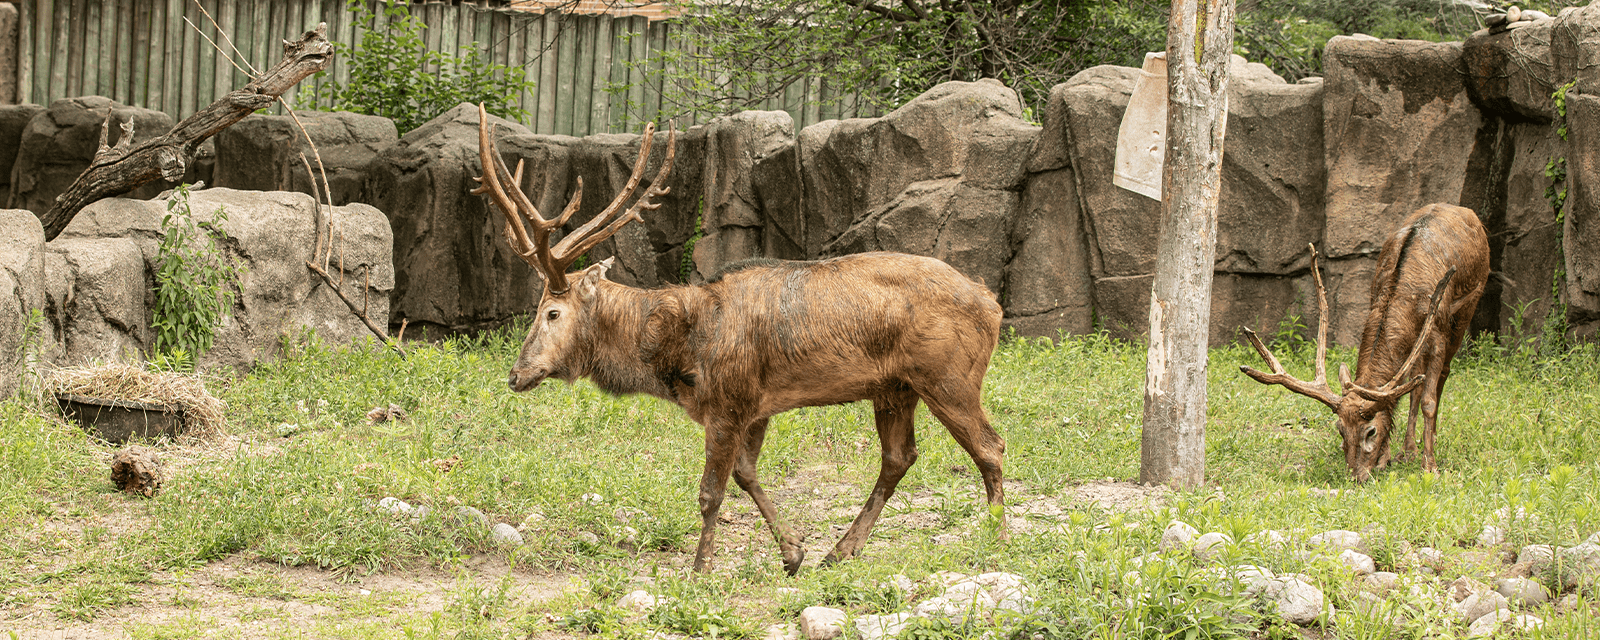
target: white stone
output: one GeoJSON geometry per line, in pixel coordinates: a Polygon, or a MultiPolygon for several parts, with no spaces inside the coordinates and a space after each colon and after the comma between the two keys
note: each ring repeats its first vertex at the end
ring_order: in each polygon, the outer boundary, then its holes
{"type": "Polygon", "coordinates": [[[1423,565],[1433,567],[1442,562],[1444,555],[1442,551],[1431,547],[1421,547],[1416,550],[1416,555],[1419,561],[1423,565]]]}
{"type": "Polygon", "coordinates": [[[1160,550],[1164,552],[1170,552],[1188,549],[1195,538],[1199,536],[1198,530],[1182,521],[1173,520],[1163,532],[1160,542],[1160,550]]]}
{"type": "Polygon", "coordinates": [[[763,640],[798,640],[799,636],[799,631],[797,626],[793,623],[782,623],[768,626],[765,630],[763,636],[763,640]]]}
{"type": "Polygon", "coordinates": [[[892,587],[902,594],[909,594],[915,590],[915,583],[907,576],[900,574],[893,574],[884,585],[892,587]]]}
{"type": "Polygon", "coordinates": [[[1279,579],[1275,589],[1270,587],[1268,592],[1275,592],[1272,598],[1274,607],[1279,616],[1291,623],[1304,626],[1313,622],[1323,615],[1325,610],[1325,597],[1320,589],[1296,578],[1279,579]]]}
{"type": "Polygon", "coordinates": [[[457,519],[465,523],[474,524],[487,528],[489,525],[489,520],[486,515],[476,508],[468,506],[457,506],[454,511],[457,519]]]}
{"type": "Polygon", "coordinates": [[[546,517],[542,513],[535,511],[527,515],[517,527],[519,531],[526,531],[531,528],[536,529],[544,522],[546,521],[546,517]]]}
{"type": "Polygon", "coordinates": [[[1218,532],[1209,532],[1199,537],[1194,543],[1193,550],[1196,557],[1202,561],[1209,562],[1214,560],[1221,556],[1233,542],[1232,538],[1226,534],[1218,532]]]}
{"type": "Polygon", "coordinates": [[[404,501],[394,497],[385,497],[378,502],[378,507],[383,510],[393,514],[405,514],[413,511],[413,506],[404,501]]]}
{"type": "Polygon", "coordinates": [[[1496,592],[1505,597],[1513,606],[1524,607],[1534,607],[1544,604],[1549,601],[1549,592],[1535,580],[1519,577],[1500,579],[1496,587],[1496,592]]]}
{"type": "Polygon", "coordinates": [[[1468,577],[1462,576],[1453,581],[1449,584],[1450,594],[1454,602],[1459,603],[1465,600],[1472,595],[1490,590],[1490,586],[1468,577]]]}
{"type": "Polygon", "coordinates": [[[1375,561],[1369,556],[1350,549],[1346,549],[1338,555],[1338,560],[1357,576],[1364,576],[1376,573],[1375,561]]]}
{"type": "Polygon", "coordinates": [[[1586,541],[1574,547],[1559,550],[1562,586],[1568,590],[1600,582],[1600,543],[1586,541]]]}
{"type": "Polygon", "coordinates": [[[800,626],[803,636],[808,640],[829,640],[840,637],[843,633],[843,623],[846,618],[846,613],[841,610],[827,607],[813,606],[803,609],[800,616],[800,626]]]}
{"type": "Polygon", "coordinates": [[[508,524],[504,523],[496,523],[490,532],[490,539],[498,544],[519,546],[523,544],[523,538],[519,532],[515,528],[508,524]]]}
{"type": "Polygon", "coordinates": [[[1332,552],[1336,552],[1348,549],[1353,550],[1360,550],[1362,543],[1361,534],[1346,530],[1331,530],[1320,534],[1315,535],[1308,539],[1308,544],[1313,547],[1321,547],[1332,552]]]}
{"type": "Polygon", "coordinates": [[[1509,622],[1514,616],[1510,611],[1503,609],[1495,609],[1473,620],[1469,625],[1467,638],[1487,638],[1493,636],[1503,622],[1509,622]]]}
{"type": "Polygon", "coordinates": [[[1522,632],[1526,632],[1536,629],[1542,628],[1544,621],[1542,618],[1531,614],[1517,614],[1511,619],[1510,623],[1512,628],[1522,632]]]}
{"type": "Polygon", "coordinates": [[[586,531],[580,531],[573,535],[573,537],[578,543],[591,546],[600,544],[600,539],[596,534],[586,531]]]}
{"type": "Polygon", "coordinates": [[[1552,545],[1533,544],[1522,547],[1519,551],[1517,557],[1517,563],[1528,566],[1530,574],[1538,574],[1548,567],[1555,557],[1556,547],[1552,545]]]}
{"type": "Polygon", "coordinates": [[[1477,544],[1481,547],[1495,547],[1504,543],[1506,539],[1506,532],[1502,527],[1495,525],[1485,525],[1477,536],[1477,544]]]}
{"type": "Polygon", "coordinates": [[[953,533],[935,535],[930,539],[934,544],[943,546],[953,544],[960,541],[962,538],[961,534],[953,533]]]}
{"type": "Polygon", "coordinates": [[[950,571],[938,571],[928,576],[929,582],[938,585],[942,588],[947,588],[958,583],[965,581],[970,577],[967,574],[950,571]]]}
{"type": "Polygon", "coordinates": [[[1371,592],[1382,595],[1392,591],[1399,581],[1399,577],[1397,573],[1379,571],[1366,576],[1363,580],[1363,586],[1371,592]]]}
{"type": "Polygon", "coordinates": [[[1253,565],[1237,565],[1231,568],[1232,577],[1245,587],[1246,594],[1252,597],[1258,596],[1265,591],[1276,577],[1271,571],[1265,568],[1253,565]]]}
{"type": "Polygon", "coordinates": [[[601,494],[595,493],[585,493],[580,496],[581,502],[587,505],[598,505],[604,502],[605,498],[601,494]]]}
{"type": "Polygon", "coordinates": [[[618,607],[635,613],[646,614],[651,612],[660,604],[657,597],[644,590],[635,590],[621,597],[617,602],[618,607]]]}
{"type": "Polygon", "coordinates": [[[879,640],[896,637],[904,628],[910,619],[916,616],[909,612],[900,612],[895,614],[883,615],[868,615],[855,619],[855,625],[856,629],[862,640],[879,640]]]}
{"type": "Polygon", "coordinates": [[[1471,595],[1457,604],[1456,609],[1463,623],[1470,623],[1497,610],[1504,610],[1509,608],[1509,603],[1505,597],[1495,591],[1481,591],[1471,595]]]}

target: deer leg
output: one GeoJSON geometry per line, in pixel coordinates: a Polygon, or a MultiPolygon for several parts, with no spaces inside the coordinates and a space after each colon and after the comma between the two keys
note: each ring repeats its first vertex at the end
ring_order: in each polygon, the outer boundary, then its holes
{"type": "Polygon", "coordinates": [[[734,479],[751,497],[769,526],[780,548],[786,572],[792,576],[796,574],[806,553],[800,539],[789,527],[780,521],[775,507],[759,484],[756,465],[768,426],[768,418],[762,418],[755,421],[747,428],[741,453],[733,472],[734,479]]]}
{"type": "Polygon", "coordinates": [[[988,507],[997,511],[999,520],[999,534],[1002,540],[1006,537],[1002,464],[1005,447],[1004,441],[992,427],[981,405],[979,387],[953,383],[948,385],[935,385],[919,393],[934,415],[973,459],[981,474],[986,491],[988,507]],[[953,388],[961,391],[950,392],[953,388]]]}
{"type": "Polygon", "coordinates": [[[706,428],[706,461],[700,485],[699,504],[702,517],[702,531],[697,548],[694,569],[697,573],[710,570],[711,559],[715,549],[714,537],[718,514],[725,495],[726,486],[744,438],[738,422],[708,421],[706,428]]]}
{"type": "Polygon", "coordinates": [[[1413,390],[1413,394],[1420,394],[1422,398],[1423,427],[1422,432],[1422,470],[1427,473],[1438,473],[1434,455],[1434,448],[1438,403],[1444,380],[1446,366],[1443,358],[1437,358],[1429,364],[1427,378],[1420,389],[1413,390]]]}
{"type": "Polygon", "coordinates": [[[918,457],[914,435],[914,418],[918,397],[908,389],[874,399],[874,418],[882,449],[880,475],[867,501],[850,528],[823,561],[825,566],[856,555],[864,545],[886,502],[894,493],[899,482],[918,457]]]}
{"type": "Polygon", "coordinates": [[[1402,458],[1408,459],[1416,454],[1415,428],[1421,408],[1423,394],[1414,389],[1409,398],[1409,408],[1406,433],[1402,458]]]}

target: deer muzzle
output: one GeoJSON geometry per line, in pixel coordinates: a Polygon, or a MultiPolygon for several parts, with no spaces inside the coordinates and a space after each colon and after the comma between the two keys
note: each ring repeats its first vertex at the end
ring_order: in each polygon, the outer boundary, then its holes
{"type": "Polygon", "coordinates": [[[549,371],[530,369],[512,369],[508,376],[508,386],[515,392],[522,392],[530,390],[539,385],[549,375],[549,371]]]}

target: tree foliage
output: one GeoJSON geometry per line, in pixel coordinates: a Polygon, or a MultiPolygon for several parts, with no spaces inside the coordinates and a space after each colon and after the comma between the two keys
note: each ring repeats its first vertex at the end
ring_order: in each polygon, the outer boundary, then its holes
{"type": "Polygon", "coordinates": [[[527,120],[527,114],[519,105],[520,93],[532,89],[533,83],[525,79],[520,69],[484,62],[478,43],[463,46],[454,54],[428,49],[425,36],[426,25],[411,13],[404,0],[380,0],[376,13],[363,0],[348,0],[352,22],[364,28],[358,47],[338,42],[333,43],[339,62],[349,67],[349,82],[330,82],[321,90],[332,100],[331,109],[386,117],[392,120],[402,135],[461,103],[483,103],[491,114],[519,121],[527,120]]]}
{"type": "MultiPolygon", "coordinates": [[[[725,0],[717,2],[673,0],[683,15],[682,47],[660,52],[643,64],[666,69],[664,96],[682,112],[718,114],[735,112],[780,95],[794,83],[821,82],[831,89],[826,100],[861,100],[880,109],[891,109],[943,81],[995,78],[1020,91],[1025,105],[1038,109],[1045,102],[1050,88],[1084,69],[1101,64],[1139,66],[1145,52],[1164,50],[1169,2],[1156,0],[725,0]]],[[[1512,2],[1468,0],[1238,0],[1236,53],[1266,64],[1290,81],[1320,73],[1322,51],[1328,40],[1340,34],[1364,33],[1378,37],[1435,40],[1462,39],[1482,26],[1482,19],[1512,2]]],[[[1581,0],[1537,0],[1517,4],[1554,13],[1581,0]]]]}

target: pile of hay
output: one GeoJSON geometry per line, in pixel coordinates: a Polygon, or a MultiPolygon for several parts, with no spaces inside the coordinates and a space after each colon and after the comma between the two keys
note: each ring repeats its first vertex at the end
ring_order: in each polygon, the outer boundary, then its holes
{"type": "Polygon", "coordinates": [[[226,403],[209,394],[200,375],[150,371],[135,365],[112,363],[87,367],[69,367],[52,370],[45,378],[45,391],[53,395],[76,395],[102,399],[147,403],[180,407],[184,411],[188,426],[187,435],[196,437],[224,433],[226,403]]]}

